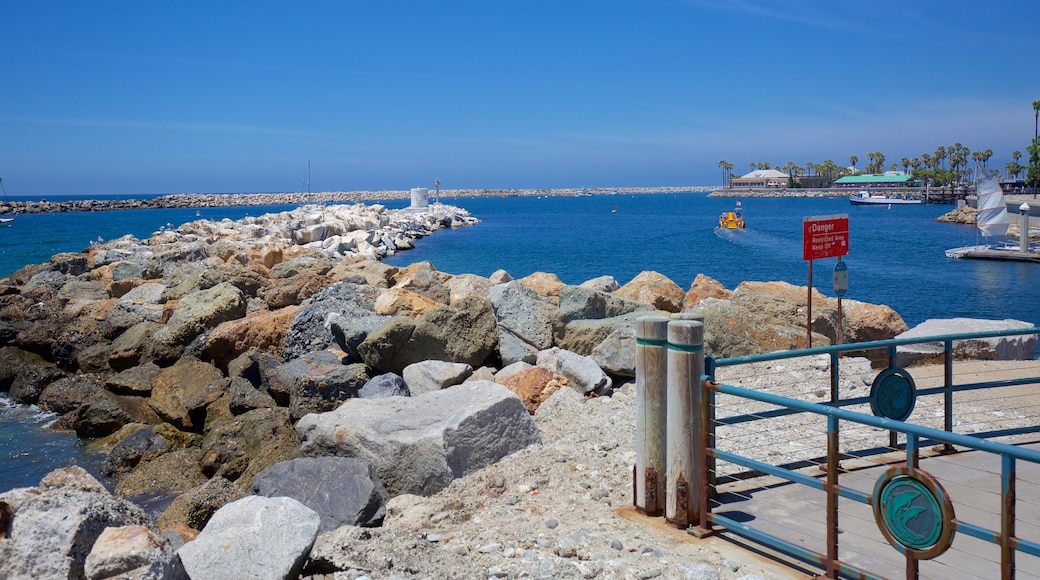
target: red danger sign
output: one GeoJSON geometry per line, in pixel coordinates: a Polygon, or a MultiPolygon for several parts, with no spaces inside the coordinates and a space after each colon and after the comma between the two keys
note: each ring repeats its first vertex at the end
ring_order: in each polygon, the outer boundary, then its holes
{"type": "Polygon", "coordinates": [[[848,255],[849,250],[848,231],[848,218],[847,214],[826,216],[815,216],[805,217],[803,221],[803,260],[811,260],[848,255]]]}

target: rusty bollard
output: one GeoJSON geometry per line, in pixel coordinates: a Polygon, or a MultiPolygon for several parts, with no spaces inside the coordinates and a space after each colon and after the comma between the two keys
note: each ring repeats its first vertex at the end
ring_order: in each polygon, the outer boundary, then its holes
{"type": "Polygon", "coordinates": [[[654,315],[641,317],[636,322],[636,438],[635,442],[636,458],[633,487],[633,501],[637,510],[648,515],[656,516],[662,514],[665,497],[666,409],[667,392],[667,334],[668,318],[654,315]]]}
{"type": "Polygon", "coordinates": [[[695,446],[700,418],[700,378],[704,371],[703,323],[697,320],[678,319],[668,322],[667,384],[666,483],[665,517],[667,521],[682,529],[687,528],[691,522],[699,522],[700,478],[702,468],[695,459],[698,454],[695,446]]]}

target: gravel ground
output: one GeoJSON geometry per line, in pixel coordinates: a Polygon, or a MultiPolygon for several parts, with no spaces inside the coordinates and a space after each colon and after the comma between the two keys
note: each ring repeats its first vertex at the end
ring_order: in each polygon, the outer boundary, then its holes
{"type": "MultiPolygon", "coordinates": [[[[618,388],[612,396],[586,399],[567,388],[551,396],[534,415],[543,443],[515,454],[494,465],[454,481],[447,489],[431,497],[399,496],[389,501],[386,519],[382,528],[344,527],[318,538],[307,573],[311,579],[402,578],[632,578],[738,579],[808,578],[804,573],[760,557],[717,537],[701,540],[663,524],[660,518],[632,517],[632,467],[634,463],[635,389],[631,382],[618,388]]],[[[826,400],[829,372],[825,359],[811,358],[763,363],[758,368],[719,369],[720,381],[815,401],[826,400]]],[[[763,458],[821,451],[805,441],[805,426],[789,423],[771,426],[771,435],[787,433],[789,441],[773,436],[768,447],[761,445],[762,433],[749,433],[737,446],[762,449],[763,458]]],[[[865,359],[843,362],[839,381],[843,397],[867,395],[875,373],[865,359]]],[[[1010,363],[1013,372],[1038,374],[1037,361],[982,364],[977,372],[992,380],[1010,363]]],[[[958,402],[960,410],[1001,417],[998,399],[958,402]]],[[[912,369],[915,376],[943,376],[939,369],[912,369]]],[[[923,406],[922,417],[934,415],[930,407],[923,406]]]]}

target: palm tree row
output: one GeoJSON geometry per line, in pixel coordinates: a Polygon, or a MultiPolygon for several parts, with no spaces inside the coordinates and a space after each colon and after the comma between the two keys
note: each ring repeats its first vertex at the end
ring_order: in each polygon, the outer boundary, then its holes
{"type": "MultiPolygon", "coordinates": [[[[966,183],[981,168],[988,168],[988,163],[994,152],[990,149],[972,151],[958,142],[948,146],[939,145],[933,153],[923,153],[918,157],[911,158],[903,157],[898,164],[894,162],[888,168],[893,171],[902,166],[903,172],[911,174],[915,180],[925,184],[944,187],[948,185],[966,183]],[[974,162],[974,168],[969,164],[969,160],[974,162]]],[[[868,164],[861,173],[857,169],[858,155],[849,155],[850,167],[841,167],[829,159],[820,164],[809,162],[803,167],[789,161],[781,166],[792,179],[805,175],[812,175],[814,171],[830,183],[846,175],[869,174],[880,174],[885,172],[885,155],[880,152],[867,153],[868,164]]],[[[1026,183],[1033,187],[1040,187],[1040,100],[1031,102],[1034,113],[1034,138],[1027,148],[1029,159],[1027,167],[1019,164],[1023,152],[1016,150],[1012,152],[1013,160],[1005,166],[1005,175],[1010,178],[1020,179],[1023,171],[1027,172],[1026,183]]],[[[733,164],[724,160],[719,162],[719,167],[723,169],[724,184],[731,185],[733,164]]],[[[769,162],[749,162],[749,170],[770,169],[774,166],[769,162]]]]}
{"type": "MultiPolygon", "coordinates": [[[[901,169],[923,183],[940,186],[970,181],[973,174],[980,168],[988,168],[988,163],[994,152],[990,149],[972,151],[959,142],[949,146],[940,146],[932,153],[925,153],[913,158],[902,157],[899,162],[892,162],[886,167],[886,156],[880,151],[865,154],[869,162],[861,171],[857,170],[858,155],[850,155],[848,167],[842,166],[829,159],[819,163],[808,162],[802,167],[790,161],[782,165],[768,162],[751,162],[747,165],[751,171],[762,169],[782,169],[793,178],[816,174],[831,182],[847,175],[882,174],[887,170],[896,171],[901,169]],[[975,162],[973,167],[968,161],[975,162]]],[[[1016,150],[1012,154],[1014,161],[1006,166],[1008,176],[1016,176],[1025,168],[1017,163],[1022,154],[1016,150]]],[[[728,186],[734,175],[731,171],[735,166],[724,159],[717,164],[723,171],[723,183],[728,186]]]]}

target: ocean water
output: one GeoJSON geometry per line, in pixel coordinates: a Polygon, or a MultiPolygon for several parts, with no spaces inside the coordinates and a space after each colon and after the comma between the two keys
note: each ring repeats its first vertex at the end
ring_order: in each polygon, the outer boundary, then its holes
{"type": "MultiPolygon", "coordinates": [[[[809,269],[802,259],[802,220],[808,216],[848,214],[850,250],[845,259],[850,276],[846,298],[892,306],[911,327],[930,318],[971,317],[994,319],[1013,318],[1040,325],[1040,264],[950,260],[942,250],[977,243],[974,227],[936,222],[935,218],[953,208],[947,205],[883,207],[853,206],[844,198],[770,198],[742,199],[747,227],[739,231],[717,231],[718,214],[733,208],[736,199],[710,198],[703,193],[577,196],[571,197],[445,198],[441,201],[465,208],[482,221],[477,226],[441,231],[418,241],[416,248],[388,258],[387,263],[400,266],[428,259],[442,272],[488,275],[501,268],[517,279],[538,271],[556,273],[564,283],[574,284],[608,274],[623,284],[645,270],[659,271],[686,289],[700,272],[732,289],[745,280],[767,281],[778,280],[805,286],[809,269]]],[[[143,238],[164,226],[172,227],[197,219],[195,210],[134,210],[122,211],[18,216],[13,226],[0,228],[0,276],[5,276],[26,264],[46,262],[54,253],[82,250],[99,237],[110,240],[128,233],[143,238]]],[[[0,491],[35,484],[51,469],[75,462],[94,462],[73,435],[42,430],[41,426],[54,419],[33,409],[13,405],[0,394],[0,491]]],[[[199,209],[200,218],[232,219],[292,209],[295,205],[199,209]]],[[[824,294],[833,295],[833,258],[813,263],[813,285],[824,294]]],[[[388,207],[404,207],[406,200],[383,201],[388,207]]]]}

